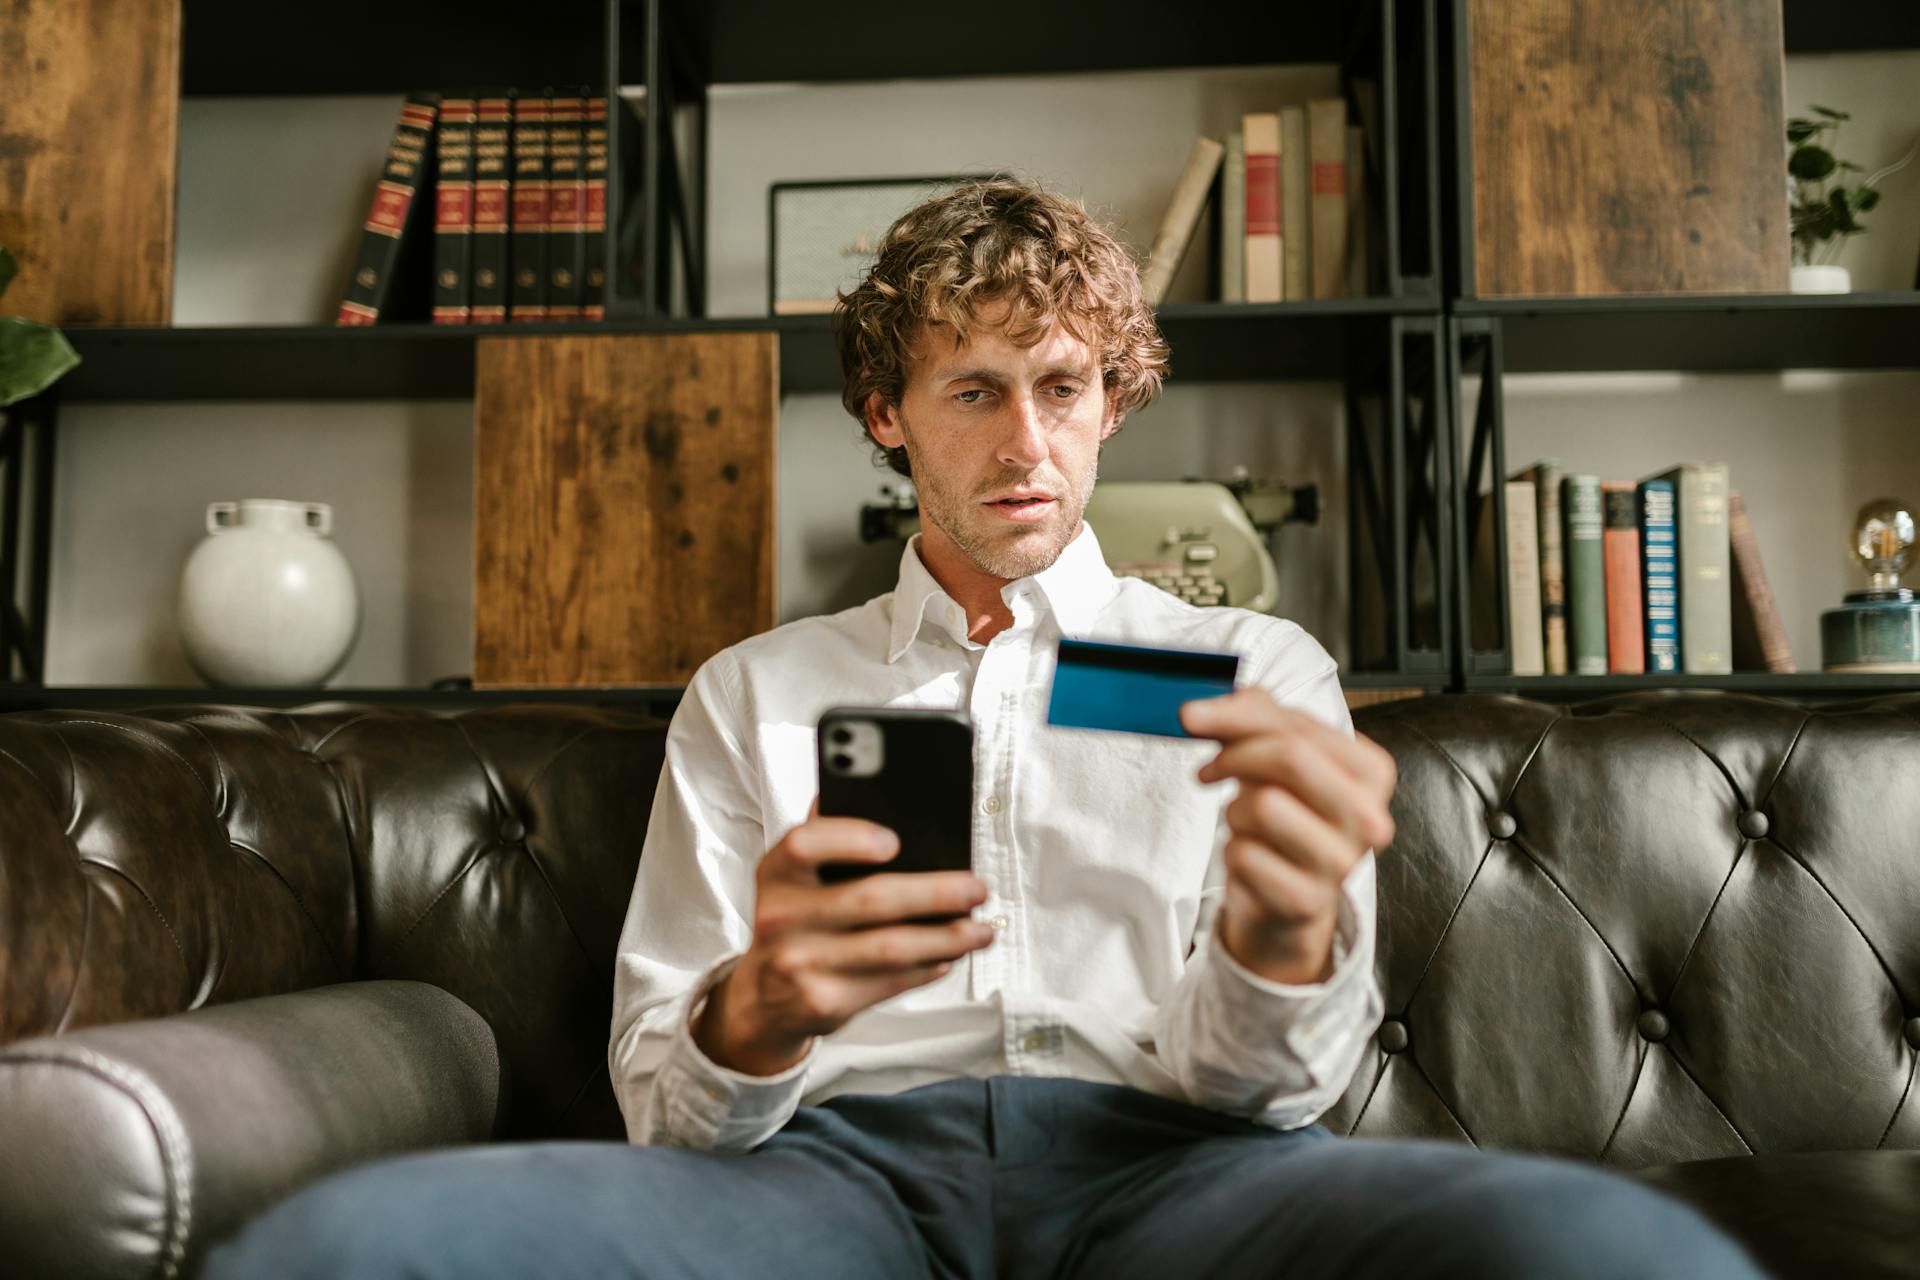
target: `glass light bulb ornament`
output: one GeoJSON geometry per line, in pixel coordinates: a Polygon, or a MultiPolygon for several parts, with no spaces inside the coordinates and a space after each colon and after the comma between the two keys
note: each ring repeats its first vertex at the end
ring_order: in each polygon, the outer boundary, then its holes
{"type": "Polygon", "coordinates": [[[1869,574],[1869,587],[1846,593],[1844,605],[1822,613],[1822,668],[1829,671],[1876,672],[1920,672],[1920,605],[1911,588],[1900,586],[1900,576],[1915,559],[1916,522],[1912,506],[1897,499],[1883,498],[1864,504],[1856,515],[1850,551],[1869,574]]]}
{"type": "Polygon", "coordinates": [[[236,687],[318,687],[340,670],[358,637],[361,618],[357,587],[350,565],[331,537],[333,513],[329,504],[266,499],[210,503],[206,513],[206,535],[189,555],[181,576],[178,602],[179,632],[190,664],[210,685],[236,687]]]}

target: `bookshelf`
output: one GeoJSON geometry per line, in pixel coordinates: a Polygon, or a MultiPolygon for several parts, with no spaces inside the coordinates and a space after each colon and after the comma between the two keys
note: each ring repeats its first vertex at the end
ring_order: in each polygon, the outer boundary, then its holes
{"type": "MultiPolygon", "coordinates": [[[[1706,374],[1920,370],[1920,288],[1828,295],[1777,293],[1549,297],[1478,297],[1475,288],[1467,0],[1450,4],[1445,53],[1449,143],[1442,170],[1448,201],[1448,341],[1454,434],[1448,454],[1454,498],[1449,571],[1453,689],[1573,701],[1646,690],[1706,689],[1807,699],[1864,697],[1920,689],[1920,674],[1844,674],[1819,671],[1819,653],[1796,651],[1797,673],[1514,676],[1506,646],[1477,648],[1469,631],[1476,591],[1492,595],[1500,634],[1507,635],[1509,603],[1504,573],[1478,583],[1472,570],[1474,497],[1531,460],[1507,450],[1507,374],[1671,373],[1706,374]],[[1469,380],[1478,386],[1471,404],[1466,395],[1469,380]]],[[[1844,6],[1782,0],[1782,27],[1787,55],[1920,51],[1920,7],[1892,0],[1844,6]]],[[[1494,546],[1505,546],[1504,504],[1494,501],[1494,546]]],[[[1835,581],[1828,607],[1856,583],[1835,581]]],[[[1675,441],[1671,461],[1680,461],[1688,445],[1675,441]]]]}
{"type": "MultiPolygon", "coordinates": [[[[1469,651],[1465,445],[1482,417],[1498,445],[1503,373],[1648,369],[1920,368],[1920,292],[1607,299],[1476,300],[1460,290],[1458,197],[1467,160],[1448,138],[1466,104],[1450,34],[1460,9],[1454,0],[1370,0],[1346,6],[1228,0],[1209,7],[1209,21],[1172,21],[1153,0],[979,1],[963,17],[877,0],[806,6],[763,0],[555,0],[529,25],[524,7],[493,0],[389,6],[354,0],[315,13],[269,13],[241,0],[185,0],[182,93],[201,96],[393,93],[424,86],[577,82],[639,86],[657,111],[611,114],[613,155],[623,126],[646,131],[643,163],[610,175],[610,227],[627,206],[640,211],[633,253],[648,288],[610,296],[602,333],[773,328],[780,336],[782,393],[837,391],[840,373],[825,317],[708,318],[702,305],[706,178],[727,157],[707,155],[707,94],[713,85],[1025,75],[1301,63],[1339,65],[1343,82],[1371,77],[1381,84],[1380,266],[1372,297],[1284,304],[1174,303],[1159,311],[1183,381],[1328,381],[1346,389],[1356,689],[1500,690],[1555,697],[1685,685],[1821,697],[1920,687],[1920,678],[1805,676],[1530,678],[1502,676],[1498,656],[1469,651]],[[1461,379],[1484,374],[1483,406],[1461,404],[1461,379]],[[1019,40],[955,39],[1017,29],[1019,40]],[[694,120],[686,132],[666,128],[676,113],[694,120]]],[[[30,412],[52,434],[60,401],[443,399],[471,396],[477,330],[442,325],[151,328],[68,326],[85,363],[30,412]]],[[[1834,7],[1784,0],[1788,52],[1920,49],[1920,10],[1902,0],[1834,7]]],[[[68,695],[91,706],[218,695],[203,689],[45,688],[29,682],[6,691],[7,705],[56,705],[68,695]]],[[[427,690],[266,691],[276,700],[422,698],[427,690]]],[[[26,621],[44,650],[44,564],[26,621]]],[[[558,696],[434,691],[450,702],[558,696]]],[[[582,325],[524,325],[490,334],[581,333],[582,325]]],[[[10,546],[24,523],[17,490],[3,513],[10,546]]]]}

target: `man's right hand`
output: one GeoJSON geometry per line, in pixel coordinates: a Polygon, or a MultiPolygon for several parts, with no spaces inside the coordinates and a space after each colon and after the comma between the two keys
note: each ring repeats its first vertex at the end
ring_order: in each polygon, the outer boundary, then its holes
{"type": "Polygon", "coordinates": [[[953,961],[994,941],[994,929],[966,915],[988,897],[984,883],[971,872],[872,873],[845,883],[823,885],[818,867],[833,862],[885,863],[898,853],[898,837],[889,829],[861,819],[819,816],[816,811],[775,845],[757,865],[753,940],[731,973],[712,989],[694,1033],[696,1044],[715,1063],[746,1074],[772,1076],[800,1061],[816,1036],[832,1032],[870,1006],[945,975],[953,961]],[[959,916],[948,924],[911,924],[913,917],[959,916]]]}

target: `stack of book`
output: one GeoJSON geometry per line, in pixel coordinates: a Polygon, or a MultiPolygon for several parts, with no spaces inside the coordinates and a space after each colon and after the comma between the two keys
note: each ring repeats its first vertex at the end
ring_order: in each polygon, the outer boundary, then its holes
{"type": "Polygon", "coordinates": [[[1216,210],[1218,257],[1217,299],[1226,302],[1274,302],[1361,296],[1368,292],[1365,137],[1362,126],[1351,123],[1345,98],[1327,98],[1243,116],[1241,129],[1222,140],[1197,137],[1142,270],[1143,290],[1150,304],[1162,303],[1205,209],[1216,210]]]}
{"type": "Polygon", "coordinates": [[[341,326],[416,319],[425,307],[437,325],[601,320],[606,276],[607,99],[583,85],[575,90],[500,90],[472,94],[410,93],[405,100],[362,234],[359,257],[336,319],[341,326]]]}
{"type": "Polygon", "coordinates": [[[1493,638],[1491,574],[1504,567],[1510,607],[1506,640],[1514,675],[1590,675],[1649,673],[1720,674],[1740,670],[1795,671],[1791,650],[1763,569],[1747,511],[1724,462],[1690,463],[1634,483],[1566,471],[1558,459],[1545,459],[1515,474],[1502,489],[1507,542],[1502,556],[1494,555],[1492,501],[1481,495],[1476,548],[1475,639],[1482,648],[1493,638]]]}

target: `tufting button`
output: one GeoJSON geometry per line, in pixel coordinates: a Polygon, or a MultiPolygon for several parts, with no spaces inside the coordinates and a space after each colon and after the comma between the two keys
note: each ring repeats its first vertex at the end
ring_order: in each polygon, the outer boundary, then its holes
{"type": "Polygon", "coordinates": [[[527,833],[526,827],[518,818],[508,817],[502,822],[499,833],[501,840],[505,843],[516,843],[524,839],[527,833]]]}
{"type": "Polygon", "coordinates": [[[1670,1030],[1670,1024],[1665,1014],[1656,1009],[1645,1009],[1638,1018],[1638,1030],[1642,1038],[1650,1042],[1657,1043],[1665,1039],[1670,1030]]]}
{"type": "Polygon", "coordinates": [[[1770,828],[1769,820],[1764,812],[1756,809],[1742,812],[1738,817],[1737,824],[1742,835],[1749,839],[1759,839],[1768,835],[1770,828]]]}
{"type": "Polygon", "coordinates": [[[1400,1053],[1408,1047],[1409,1039],[1407,1029],[1404,1023],[1397,1019],[1388,1019],[1381,1026],[1378,1035],[1379,1046],[1387,1053],[1400,1053]]]}
{"type": "Polygon", "coordinates": [[[1920,1049],[1920,1015],[1907,1019],[1904,1028],[1904,1034],[1907,1041],[1913,1048],[1920,1049]]]}
{"type": "Polygon", "coordinates": [[[1506,840],[1513,837],[1517,829],[1517,823],[1511,814],[1497,811],[1488,816],[1488,829],[1496,839],[1506,840]]]}

